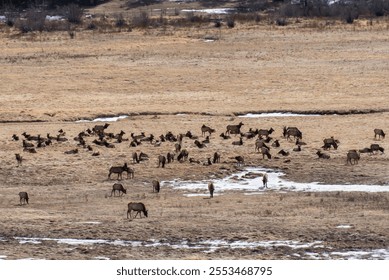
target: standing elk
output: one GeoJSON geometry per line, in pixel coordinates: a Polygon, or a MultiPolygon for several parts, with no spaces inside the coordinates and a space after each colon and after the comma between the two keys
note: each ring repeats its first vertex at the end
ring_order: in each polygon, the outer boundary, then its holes
{"type": "Polygon", "coordinates": [[[211,134],[215,132],[215,129],[213,129],[203,124],[201,128],[202,136],[206,136],[205,135],[208,131],[210,137],[211,135],[211,134]]]}
{"type": "Polygon", "coordinates": [[[111,179],[111,174],[114,173],[118,175],[117,179],[120,180],[122,179],[122,174],[123,172],[127,172],[127,180],[128,178],[128,174],[130,174],[130,177],[133,178],[134,176],[134,171],[126,165],[128,164],[126,163],[125,162],[123,166],[114,166],[110,167],[109,171],[108,178],[111,179]]]}
{"type": "Polygon", "coordinates": [[[20,204],[21,205],[25,204],[29,204],[29,197],[27,192],[19,192],[20,204]]]}
{"type": "Polygon", "coordinates": [[[152,182],[153,192],[159,193],[160,191],[160,182],[157,180],[153,180],[152,182]]]}
{"type": "Polygon", "coordinates": [[[213,163],[220,163],[220,154],[216,152],[215,152],[213,156],[213,163]]]}
{"type": "Polygon", "coordinates": [[[268,186],[268,177],[267,173],[264,173],[263,176],[262,180],[263,184],[263,188],[267,188],[268,186]]]}
{"type": "Polygon", "coordinates": [[[213,183],[211,182],[209,182],[208,185],[208,189],[210,194],[210,198],[213,198],[213,196],[215,188],[213,183]]]}
{"type": "Polygon", "coordinates": [[[284,127],[283,129],[283,133],[284,137],[288,140],[292,140],[290,138],[292,135],[295,139],[299,138],[302,139],[302,132],[296,127],[284,127]]]}
{"type": "Polygon", "coordinates": [[[350,165],[357,164],[360,158],[360,154],[355,150],[349,150],[347,154],[347,164],[350,163],[350,165]]]}
{"type": "Polygon", "coordinates": [[[166,163],[166,157],[162,155],[159,155],[158,158],[158,167],[160,167],[164,168],[166,163]]]}
{"type": "Polygon", "coordinates": [[[333,135],[331,138],[327,138],[323,139],[324,146],[323,144],[322,148],[326,150],[330,149],[331,145],[336,151],[338,147],[338,145],[340,142],[338,140],[334,139],[333,135]]]}
{"type": "Polygon", "coordinates": [[[375,140],[378,134],[379,138],[380,140],[382,136],[383,140],[385,138],[385,134],[383,130],[381,129],[376,129],[378,128],[374,129],[374,135],[375,133],[374,138],[375,140]]]}
{"type": "Polygon", "coordinates": [[[23,157],[19,155],[21,154],[16,153],[18,154],[15,154],[15,155],[18,165],[17,164],[18,168],[21,164],[22,165],[23,158],[21,158],[23,157]]]}
{"type": "Polygon", "coordinates": [[[128,205],[127,218],[132,218],[131,212],[133,211],[137,212],[134,218],[136,218],[138,214],[140,214],[140,219],[143,211],[144,216],[147,217],[148,217],[148,211],[146,209],[145,205],[143,203],[139,202],[138,203],[130,202],[128,205]]]}
{"type": "Polygon", "coordinates": [[[228,133],[228,135],[233,134],[240,134],[241,132],[240,130],[243,125],[244,125],[241,121],[238,125],[227,125],[226,130],[226,134],[225,132],[226,136],[228,133]]]}
{"type": "Polygon", "coordinates": [[[376,150],[377,152],[379,151],[383,154],[384,152],[384,148],[380,147],[379,144],[371,144],[370,149],[372,153],[375,153],[376,150]]]}
{"type": "Polygon", "coordinates": [[[273,131],[274,133],[274,129],[272,128],[268,129],[270,130],[264,129],[259,129],[257,135],[258,133],[258,137],[262,137],[263,136],[268,137],[273,131]]]}

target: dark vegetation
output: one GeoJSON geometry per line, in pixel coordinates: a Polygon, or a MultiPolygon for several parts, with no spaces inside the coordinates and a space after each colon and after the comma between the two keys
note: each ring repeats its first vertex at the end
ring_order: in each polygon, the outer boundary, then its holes
{"type": "Polygon", "coordinates": [[[134,28],[182,27],[208,25],[217,28],[234,28],[238,23],[247,22],[259,22],[266,18],[268,23],[280,26],[285,26],[292,22],[296,22],[300,18],[318,18],[339,19],[351,25],[356,19],[363,18],[371,19],[377,17],[388,15],[389,11],[389,0],[340,0],[336,1],[318,0],[275,0],[271,1],[263,0],[221,1],[198,1],[202,7],[209,8],[222,7],[226,4],[234,4],[234,8],[229,14],[221,15],[204,14],[193,12],[182,13],[179,9],[174,10],[174,14],[167,14],[166,10],[160,10],[158,15],[153,14],[152,9],[141,9],[164,1],[162,0],[131,0],[123,3],[123,12],[135,8],[141,8],[132,14],[129,18],[125,18],[121,13],[108,17],[104,15],[84,17],[84,8],[101,4],[107,1],[99,0],[38,0],[34,1],[18,0],[2,0],[0,4],[0,14],[5,16],[5,26],[14,27],[24,33],[36,31],[40,32],[47,31],[70,31],[69,36],[76,29],[108,31],[116,30],[120,31],[125,30],[130,31],[134,28]],[[49,15],[59,16],[61,20],[50,20],[49,15]]]}

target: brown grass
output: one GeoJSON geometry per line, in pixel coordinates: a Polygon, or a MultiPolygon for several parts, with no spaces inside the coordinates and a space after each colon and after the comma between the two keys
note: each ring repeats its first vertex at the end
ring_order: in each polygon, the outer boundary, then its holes
{"type": "MultiPolygon", "coordinates": [[[[99,246],[69,246],[48,241],[41,244],[18,245],[13,236],[139,240],[162,239],[171,241],[219,239],[232,240],[299,240],[305,242],[320,240],[337,249],[385,248],[389,245],[388,226],[388,194],[346,193],[278,193],[270,191],[263,195],[247,196],[240,192],[227,192],[212,199],[197,197],[184,197],[182,192],[163,185],[160,194],[152,194],[151,181],[156,178],[160,180],[185,179],[209,179],[212,175],[222,177],[235,171],[234,161],[228,157],[243,154],[247,164],[282,169],[289,179],[302,182],[388,184],[388,155],[363,155],[358,165],[347,167],[345,157],[347,150],[363,148],[373,143],[373,128],[388,130],[388,46],[385,28],[363,27],[354,29],[344,25],[325,27],[288,25],[284,28],[257,24],[243,25],[238,23],[234,29],[176,29],[161,37],[160,29],[113,33],[88,31],[78,32],[73,40],[66,32],[19,35],[2,33],[0,42],[2,73],[0,120],[1,137],[0,200],[0,235],[10,239],[0,253],[11,258],[86,259],[102,256],[119,259],[164,259],[243,258],[276,259],[291,258],[287,248],[275,250],[225,249],[206,254],[199,250],[146,247],[142,248],[99,246]],[[175,162],[163,169],[157,167],[157,155],[174,150],[174,143],[163,143],[160,148],[145,144],[131,149],[128,142],[117,144],[115,150],[95,147],[102,155],[96,158],[82,148],[78,155],[65,155],[64,151],[76,148],[74,140],[44,148],[36,154],[23,153],[20,142],[11,141],[12,134],[28,133],[54,136],[61,127],[70,139],[93,124],[71,122],[78,119],[131,113],[129,118],[112,124],[107,131],[118,133],[122,128],[128,138],[131,132],[159,135],[171,130],[176,134],[190,131],[201,136],[200,126],[205,124],[217,129],[207,148],[200,150],[187,138],[183,146],[190,151],[190,156],[203,161],[217,150],[222,154],[222,163],[208,167],[175,162]],[[307,146],[287,164],[283,159],[262,160],[262,156],[254,152],[254,140],[246,140],[242,147],[233,147],[230,140],[222,140],[219,136],[227,124],[238,123],[235,113],[265,111],[335,111],[342,112],[375,111],[379,113],[282,118],[244,119],[243,131],[253,128],[275,128],[274,137],[281,140],[281,148],[291,150],[295,145],[281,138],[282,126],[298,126],[303,132],[307,146]],[[120,198],[106,198],[115,180],[107,180],[109,166],[130,162],[133,151],[142,151],[152,156],[150,161],[135,165],[135,180],[123,180],[129,194],[120,198]],[[150,218],[126,221],[126,206],[129,201],[143,201],[149,209],[150,218]],[[330,150],[331,160],[317,161],[315,152],[322,144],[322,138],[334,136],[341,141],[339,150],[330,150]],[[19,207],[18,191],[29,191],[31,205],[19,207]],[[22,153],[24,160],[22,167],[16,167],[15,153],[22,153]],[[203,40],[206,36],[216,36],[219,40],[210,43],[203,40]],[[338,224],[351,224],[352,229],[335,229],[338,224]],[[101,221],[99,225],[81,223],[87,221],[101,221]],[[176,116],[176,112],[186,112],[191,114],[176,116]]],[[[388,151],[387,140],[378,142],[388,151]]],[[[278,150],[272,148],[271,152],[274,156],[278,150]]]]}

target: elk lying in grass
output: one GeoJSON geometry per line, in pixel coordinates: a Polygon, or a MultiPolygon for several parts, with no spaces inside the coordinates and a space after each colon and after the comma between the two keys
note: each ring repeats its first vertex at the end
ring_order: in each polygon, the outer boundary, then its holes
{"type": "Polygon", "coordinates": [[[226,136],[228,133],[228,135],[233,134],[240,134],[241,132],[240,130],[243,125],[244,125],[241,121],[238,125],[227,125],[226,130],[226,134],[225,132],[226,136]]]}
{"type": "Polygon", "coordinates": [[[116,196],[116,191],[118,191],[120,197],[121,196],[124,194],[126,194],[126,190],[123,186],[123,185],[119,183],[115,183],[112,188],[111,194],[111,198],[113,193],[113,196],[116,196]]]}
{"type": "Polygon", "coordinates": [[[227,140],[225,139],[229,139],[232,138],[228,135],[225,135],[225,133],[221,133],[220,136],[222,139],[227,140]]]}
{"type": "Polygon", "coordinates": [[[215,188],[213,183],[211,182],[209,182],[208,185],[208,189],[210,194],[210,198],[213,198],[213,196],[215,188]]]}
{"type": "Polygon", "coordinates": [[[29,204],[29,197],[27,192],[19,192],[20,204],[21,205],[25,204],[29,204]]]}
{"type": "Polygon", "coordinates": [[[379,138],[380,140],[382,136],[383,140],[385,138],[385,134],[383,130],[381,129],[376,129],[378,128],[374,129],[374,135],[375,133],[374,138],[375,140],[378,134],[379,138]]]}
{"type": "Polygon", "coordinates": [[[328,159],[331,157],[329,155],[321,152],[322,151],[317,151],[316,153],[320,159],[328,159]]]}
{"type": "Polygon", "coordinates": [[[141,215],[142,211],[145,217],[148,217],[148,211],[147,211],[145,206],[143,203],[139,202],[138,203],[130,202],[128,205],[127,218],[132,218],[131,212],[133,211],[137,212],[134,218],[136,218],[139,213],[141,219],[142,213],[141,215]]]}
{"type": "Polygon", "coordinates": [[[211,134],[215,132],[215,129],[213,129],[203,124],[201,128],[202,136],[206,136],[205,135],[208,131],[210,137],[211,135],[211,134]]]}
{"type": "Polygon", "coordinates": [[[239,141],[234,141],[233,140],[232,145],[243,145],[243,139],[244,138],[240,137],[239,141]]]}
{"type": "Polygon", "coordinates": [[[276,148],[280,147],[280,144],[278,140],[275,140],[271,145],[271,146],[276,148]]]}
{"type": "Polygon", "coordinates": [[[77,148],[75,149],[69,150],[64,152],[64,154],[78,154],[78,149],[77,148]]]}
{"type": "Polygon", "coordinates": [[[202,148],[206,147],[206,145],[202,143],[197,140],[195,140],[194,143],[197,147],[201,149],[202,148]]]}
{"type": "Polygon", "coordinates": [[[357,164],[360,158],[360,154],[355,150],[349,150],[347,154],[347,164],[350,163],[350,165],[357,164]]]}
{"type": "Polygon", "coordinates": [[[281,150],[277,153],[283,156],[289,156],[290,153],[282,149],[283,150],[281,150]]]}

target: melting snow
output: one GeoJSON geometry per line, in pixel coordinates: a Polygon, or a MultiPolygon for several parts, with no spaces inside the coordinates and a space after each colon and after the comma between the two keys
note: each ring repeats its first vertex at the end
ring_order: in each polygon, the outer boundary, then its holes
{"type": "Polygon", "coordinates": [[[114,117],[98,118],[91,120],[80,120],[76,121],[76,123],[87,122],[114,122],[119,120],[124,119],[128,117],[128,115],[122,115],[120,116],[114,117]]]}
{"type": "Polygon", "coordinates": [[[240,115],[237,117],[244,118],[258,118],[277,117],[303,117],[322,116],[319,114],[305,114],[287,113],[276,112],[274,113],[267,113],[255,114],[249,113],[244,115],[240,115]]]}

